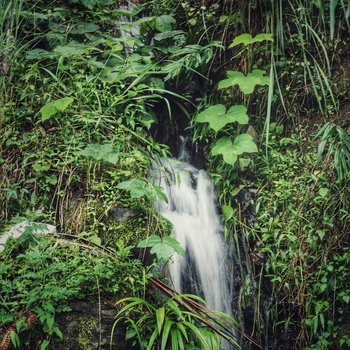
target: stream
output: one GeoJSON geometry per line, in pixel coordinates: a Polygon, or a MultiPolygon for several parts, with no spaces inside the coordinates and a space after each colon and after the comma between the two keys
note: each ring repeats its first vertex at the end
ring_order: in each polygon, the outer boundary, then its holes
{"type": "MultiPolygon", "coordinates": [[[[156,201],[156,210],[173,224],[173,234],[185,251],[184,257],[176,254],[172,257],[172,261],[168,264],[169,276],[174,289],[181,293],[190,293],[198,295],[205,299],[209,308],[216,311],[220,311],[232,315],[232,309],[231,304],[233,299],[232,280],[232,270],[230,275],[227,253],[228,249],[223,237],[223,229],[220,222],[220,216],[218,212],[214,187],[206,172],[191,165],[189,155],[182,144],[178,158],[163,158],[153,165],[153,176],[155,183],[162,188],[168,199],[168,204],[160,200],[156,201]]],[[[229,344],[223,344],[223,349],[230,349],[229,344]]]]}

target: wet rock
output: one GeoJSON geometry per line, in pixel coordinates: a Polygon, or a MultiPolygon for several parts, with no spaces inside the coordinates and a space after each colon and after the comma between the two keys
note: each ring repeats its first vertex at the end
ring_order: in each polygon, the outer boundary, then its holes
{"type": "Polygon", "coordinates": [[[57,320],[58,325],[64,336],[63,340],[56,338],[50,343],[49,350],[93,350],[101,349],[136,350],[139,348],[125,341],[125,328],[120,322],[115,329],[111,343],[111,334],[117,312],[118,311],[114,305],[113,300],[104,300],[100,303],[91,301],[75,301],[70,304],[72,311],[58,315],[57,320]]]}
{"type": "Polygon", "coordinates": [[[130,219],[133,218],[137,217],[139,214],[139,212],[135,210],[129,208],[121,207],[115,207],[111,209],[111,216],[117,221],[121,222],[125,222],[130,219]]]}
{"type": "Polygon", "coordinates": [[[18,238],[23,234],[27,232],[30,232],[34,234],[52,234],[56,233],[56,227],[52,225],[47,224],[28,221],[24,221],[15,225],[5,232],[0,236],[0,254],[4,249],[4,247],[8,238],[12,237],[17,239],[18,238]]]}

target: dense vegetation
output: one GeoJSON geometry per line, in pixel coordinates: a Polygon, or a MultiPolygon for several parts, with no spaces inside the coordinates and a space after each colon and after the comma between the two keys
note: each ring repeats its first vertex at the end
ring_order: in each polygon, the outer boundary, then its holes
{"type": "MultiPolygon", "coordinates": [[[[165,263],[173,253],[182,254],[182,249],[170,235],[172,226],[155,212],[152,204],[156,198],[168,201],[161,188],[149,181],[148,173],[152,160],[175,153],[178,137],[185,134],[191,137],[196,161],[208,170],[216,187],[226,239],[232,243],[235,262],[239,268],[236,318],[238,326],[247,336],[233,340],[236,348],[255,349],[258,343],[267,349],[346,349],[350,347],[350,254],[349,250],[350,210],[349,178],[350,174],[350,64],[350,5],[345,1],[210,1],[172,0],[134,1],[132,6],[125,1],[94,0],[44,1],[4,0],[0,2],[0,231],[5,232],[13,225],[24,220],[32,222],[19,239],[10,239],[0,257],[0,350],[13,348],[42,350],[60,346],[59,339],[65,337],[58,322],[59,316],[70,311],[75,300],[117,302],[115,330],[119,325],[131,348],[154,349],[219,349],[220,337],[196,313],[155,293],[147,281],[157,272],[141,264],[135,246],[152,248],[154,266],[165,263]],[[41,228],[37,222],[55,225],[59,234],[38,236],[32,232],[41,228]]],[[[92,345],[81,339],[72,348],[90,349],[92,345]]]]}

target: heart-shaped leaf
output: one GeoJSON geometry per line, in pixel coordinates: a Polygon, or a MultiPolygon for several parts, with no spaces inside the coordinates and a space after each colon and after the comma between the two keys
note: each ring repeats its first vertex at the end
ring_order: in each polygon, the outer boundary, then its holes
{"type": "Polygon", "coordinates": [[[236,37],[230,45],[229,48],[231,48],[241,44],[243,44],[246,46],[257,42],[268,41],[273,41],[273,35],[269,33],[261,33],[257,35],[253,38],[250,34],[245,33],[236,37]]]}
{"type": "Polygon", "coordinates": [[[231,140],[227,137],[223,137],[218,140],[215,144],[211,152],[213,156],[219,155],[221,154],[222,155],[224,160],[227,164],[234,165],[237,160],[237,154],[233,151],[232,147],[233,145],[231,140]]]}
{"type": "Polygon", "coordinates": [[[234,86],[234,85],[238,85],[241,90],[244,94],[250,94],[253,92],[256,85],[269,85],[269,76],[265,76],[265,71],[257,69],[255,69],[247,75],[245,75],[241,72],[235,71],[227,71],[227,78],[219,82],[218,89],[222,89],[234,86]]]}
{"type": "Polygon", "coordinates": [[[248,122],[247,108],[242,105],[237,105],[233,106],[226,112],[226,108],[223,104],[218,104],[209,107],[197,115],[196,122],[201,123],[209,123],[210,128],[217,132],[227,125],[229,123],[237,122],[240,124],[247,124],[248,122]]]}
{"type": "Polygon", "coordinates": [[[239,155],[245,153],[254,153],[258,151],[257,147],[253,140],[252,136],[248,134],[241,134],[235,138],[233,146],[234,146],[235,152],[239,155]]]}
{"type": "Polygon", "coordinates": [[[223,137],[218,140],[215,144],[212,150],[212,155],[222,155],[224,161],[228,164],[233,165],[236,163],[238,156],[244,153],[253,153],[258,151],[257,147],[253,140],[252,136],[248,134],[241,134],[235,138],[233,143],[229,137],[223,137]]]}
{"type": "Polygon", "coordinates": [[[227,112],[227,115],[231,117],[232,117],[234,122],[238,122],[239,124],[244,125],[248,124],[249,120],[249,118],[247,114],[247,107],[243,105],[232,105],[227,112]]]}

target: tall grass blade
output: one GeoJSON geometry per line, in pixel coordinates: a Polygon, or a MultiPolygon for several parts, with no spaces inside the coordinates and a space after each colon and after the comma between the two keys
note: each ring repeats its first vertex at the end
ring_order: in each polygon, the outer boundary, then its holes
{"type": "Polygon", "coordinates": [[[331,40],[335,39],[334,38],[335,26],[335,12],[338,2],[338,0],[330,0],[330,35],[331,40]]]}

